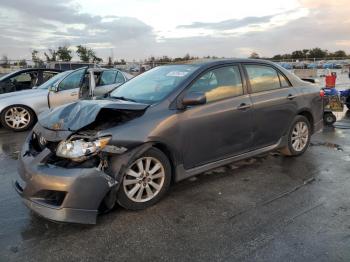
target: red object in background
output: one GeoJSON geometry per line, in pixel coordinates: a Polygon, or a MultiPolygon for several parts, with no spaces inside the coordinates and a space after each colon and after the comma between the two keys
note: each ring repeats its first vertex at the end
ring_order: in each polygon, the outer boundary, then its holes
{"type": "Polygon", "coordinates": [[[327,75],[325,79],[326,83],[326,88],[334,88],[336,84],[336,74],[331,73],[333,74],[329,75],[327,75]]]}
{"type": "Polygon", "coordinates": [[[323,91],[321,88],[320,92],[320,96],[322,99],[325,95],[324,89],[323,91]]]}

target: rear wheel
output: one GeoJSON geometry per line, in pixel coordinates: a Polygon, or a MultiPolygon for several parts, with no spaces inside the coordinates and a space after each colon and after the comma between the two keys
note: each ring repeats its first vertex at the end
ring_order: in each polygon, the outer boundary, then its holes
{"type": "Polygon", "coordinates": [[[124,175],[119,188],[117,198],[117,202],[126,209],[134,210],[138,210],[146,208],[158,202],[165,194],[169,189],[171,178],[171,168],[169,160],[163,152],[155,148],[152,148],[135,160],[127,169],[124,175]]]}
{"type": "Polygon", "coordinates": [[[331,112],[325,112],[323,116],[323,120],[325,125],[331,126],[332,125],[336,122],[336,116],[331,112]]]}
{"type": "Polygon", "coordinates": [[[29,108],[25,106],[21,105],[15,105],[8,107],[3,110],[0,116],[1,120],[1,124],[6,128],[15,131],[24,131],[29,129],[34,125],[35,121],[35,113],[29,108]]]}
{"type": "Polygon", "coordinates": [[[290,156],[298,156],[304,153],[307,149],[310,143],[311,133],[311,126],[307,118],[303,116],[299,115],[297,116],[296,116],[289,131],[288,136],[288,145],[280,151],[285,155],[290,156]]]}
{"type": "Polygon", "coordinates": [[[350,110],[350,96],[348,97],[347,97],[346,101],[346,105],[349,110],[350,110]]]}

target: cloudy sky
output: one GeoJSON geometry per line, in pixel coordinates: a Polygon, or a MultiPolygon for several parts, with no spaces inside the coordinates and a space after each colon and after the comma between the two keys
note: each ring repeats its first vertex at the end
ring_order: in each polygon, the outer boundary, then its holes
{"type": "Polygon", "coordinates": [[[43,51],[49,48],[56,48],[60,45],[68,45],[73,48],[80,43],[96,50],[99,55],[105,58],[111,55],[115,58],[124,58],[128,60],[167,55],[172,57],[183,56],[187,53],[197,56],[211,55],[229,57],[246,57],[253,51],[265,56],[289,52],[296,49],[309,48],[318,46],[333,51],[340,49],[350,52],[350,0],[242,0],[178,0],[174,1],[164,0],[68,0],[53,1],[32,0],[0,0],[0,55],[6,55],[11,59],[30,58],[31,50],[36,49],[43,51]]]}

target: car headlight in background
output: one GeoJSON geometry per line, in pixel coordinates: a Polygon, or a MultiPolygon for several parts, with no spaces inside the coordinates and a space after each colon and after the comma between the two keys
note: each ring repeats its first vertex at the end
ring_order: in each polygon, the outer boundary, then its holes
{"type": "Polygon", "coordinates": [[[93,141],[86,141],[83,139],[69,140],[60,142],[58,146],[56,151],[56,155],[60,157],[67,158],[77,161],[81,161],[85,159],[89,156],[93,155],[101,151],[108,143],[111,138],[112,137],[103,137],[97,139],[93,141]]]}

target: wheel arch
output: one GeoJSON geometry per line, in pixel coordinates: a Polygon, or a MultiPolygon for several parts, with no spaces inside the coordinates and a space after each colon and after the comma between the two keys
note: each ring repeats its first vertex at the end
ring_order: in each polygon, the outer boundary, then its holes
{"type": "Polygon", "coordinates": [[[173,183],[175,181],[176,167],[178,161],[175,155],[165,143],[159,142],[154,142],[154,143],[152,147],[156,148],[162,152],[166,155],[170,163],[171,167],[171,179],[173,183]]]}
{"type": "Polygon", "coordinates": [[[307,118],[310,124],[312,133],[314,132],[314,118],[312,114],[309,110],[305,109],[303,109],[299,111],[297,115],[299,115],[303,116],[307,118]]]}

